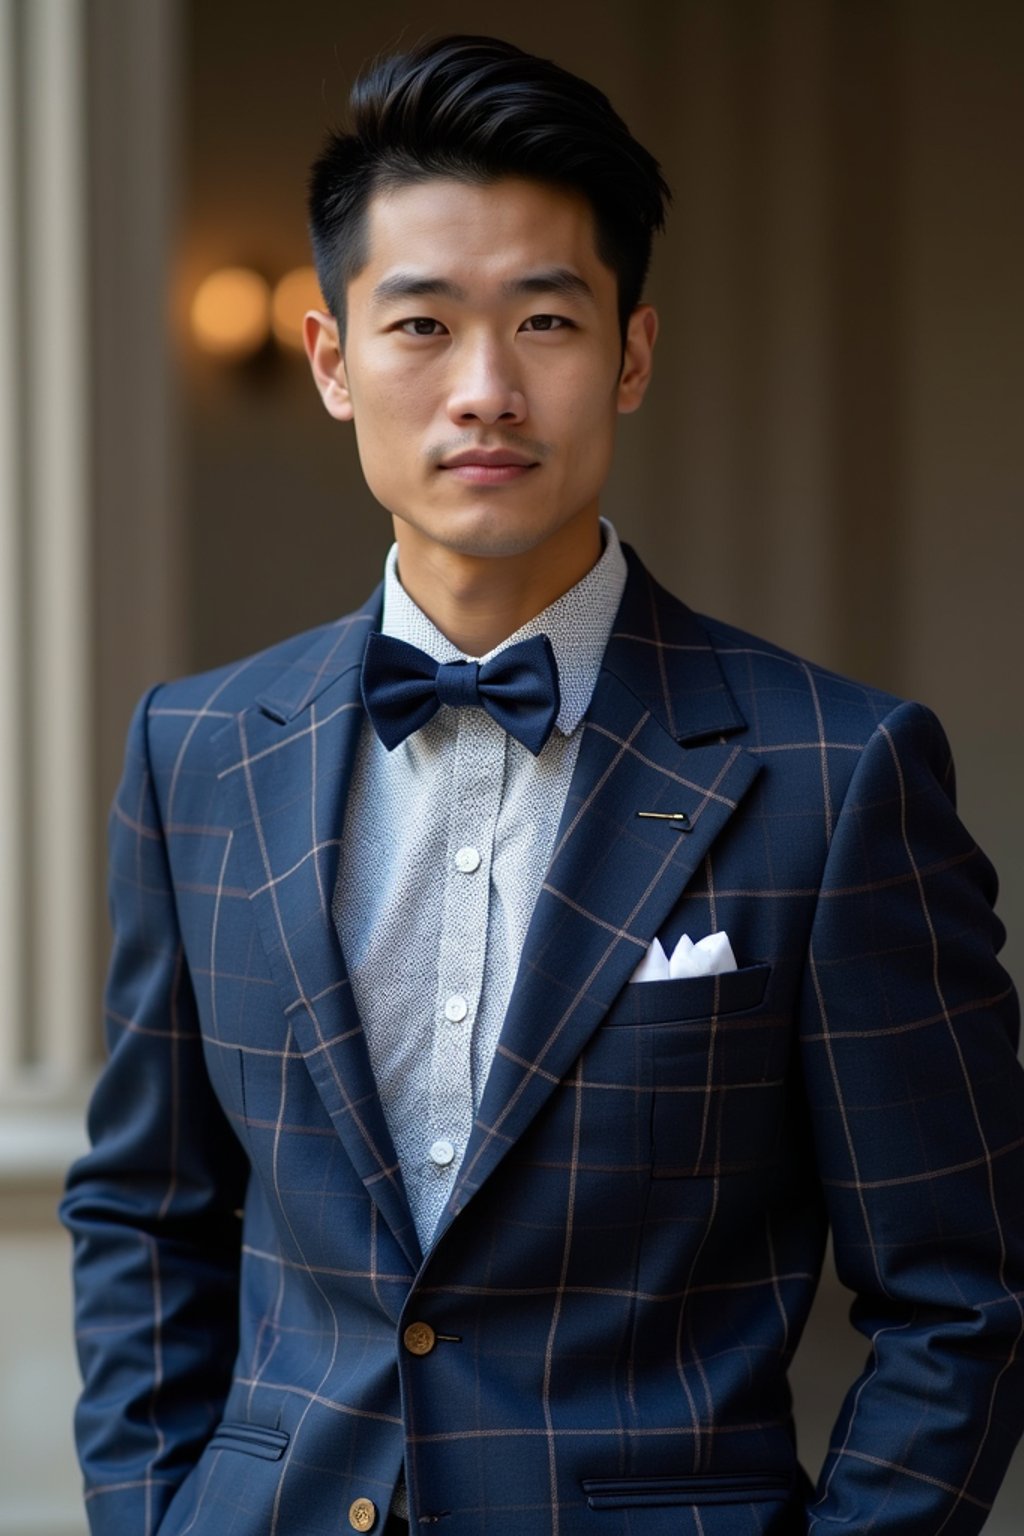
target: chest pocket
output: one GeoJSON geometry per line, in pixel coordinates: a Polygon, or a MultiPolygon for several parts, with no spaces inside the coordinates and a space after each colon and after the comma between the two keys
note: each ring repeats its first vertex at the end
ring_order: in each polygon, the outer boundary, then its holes
{"type": "Polygon", "coordinates": [[[765,962],[721,974],[626,984],[605,1022],[609,1026],[679,1022],[720,1016],[756,1008],[763,999],[772,967],[765,962]]]}
{"type": "Polygon", "coordinates": [[[721,975],[628,985],[608,1018],[607,1025],[640,1031],[647,1037],[653,1093],[651,1131],[653,1177],[662,1179],[725,1176],[768,1167],[778,1155],[790,1038],[785,1015],[767,1013],[762,1006],[772,966],[763,963],[721,975]]]}

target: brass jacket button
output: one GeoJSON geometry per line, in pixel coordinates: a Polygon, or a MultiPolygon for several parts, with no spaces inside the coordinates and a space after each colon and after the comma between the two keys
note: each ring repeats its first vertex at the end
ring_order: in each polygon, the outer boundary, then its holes
{"type": "Polygon", "coordinates": [[[350,1526],[355,1530],[361,1532],[370,1531],[376,1522],[377,1514],[377,1508],[373,1501],[368,1498],[360,1497],[353,1501],[350,1507],[348,1516],[350,1526]]]}
{"type": "Polygon", "coordinates": [[[403,1334],[403,1341],[407,1350],[415,1356],[425,1356],[433,1350],[436,1342],[436,1335],[434,1329],[428,1324],[424,1322],[413,1322],[406,1327],[403,1334]]]}

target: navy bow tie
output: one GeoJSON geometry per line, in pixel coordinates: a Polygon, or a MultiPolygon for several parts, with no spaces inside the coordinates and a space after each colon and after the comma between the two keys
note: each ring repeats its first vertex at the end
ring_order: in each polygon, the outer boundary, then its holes
{"type": "Polygon", "coordinates": [[[509,646],[488,662],[460,661],[439,664],[423,651],[393,636],[374,631],[369,635],[362,665],[361,686],[364,705],[378,737],[389,751],[430,720],[442,704],[454,707],[471,706],[482,708],[535,755],[539,755],[555,724],[560,705],[557,667],[549,638],[542,634],[509,646]]]}

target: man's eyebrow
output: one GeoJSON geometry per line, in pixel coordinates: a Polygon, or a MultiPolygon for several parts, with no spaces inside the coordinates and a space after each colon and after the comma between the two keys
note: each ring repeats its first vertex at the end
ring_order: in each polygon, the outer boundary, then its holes
{"type": "Polygon", "coordinates": [[[553,293],[565,297],[593,301],[594,297],[591,287],[581,276],[569,268],[555,267],[519,278],[509,280],[501,286],[506,296],[512,296],[553,293]]]}
{"type": "MultiPolygon", "coordinates": [[[[392,302],[423,297],[439,297],[455,302],[464,302],[467,297],[466,289],[447,278],[398,271],[384,278],[375,286],[370,299],[374,306],[383,306],[392,302]]],[[[567,267],[555,267],[505,281],[500,289],[504,297],[553,294],[593,302],[594,296],[591,287],[579,274],[567,267]]]]}
{"type": "Polygon", "coordinates": [[[446,298],[456,302],[463,301],[466,297],[465,290],[451,281],[440,277],[422,276],[404,272],[396,272],[382,279],[375,287],[370,299],[374,305],[383,305],[396,300],[427,296],[446,298]]]}

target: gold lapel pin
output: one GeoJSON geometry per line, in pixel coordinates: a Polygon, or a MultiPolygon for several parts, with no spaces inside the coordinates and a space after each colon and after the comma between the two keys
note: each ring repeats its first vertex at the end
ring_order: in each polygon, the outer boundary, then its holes
{"type": "Polygon", "coordinates": [[[674,825],[678,831],[688,831],[692,830],[689,817],[687,813],[680,811],[665,813],[646,811],[636,811],[637,817],[645,819],[654,819],[666,821],[674,825]]]}

